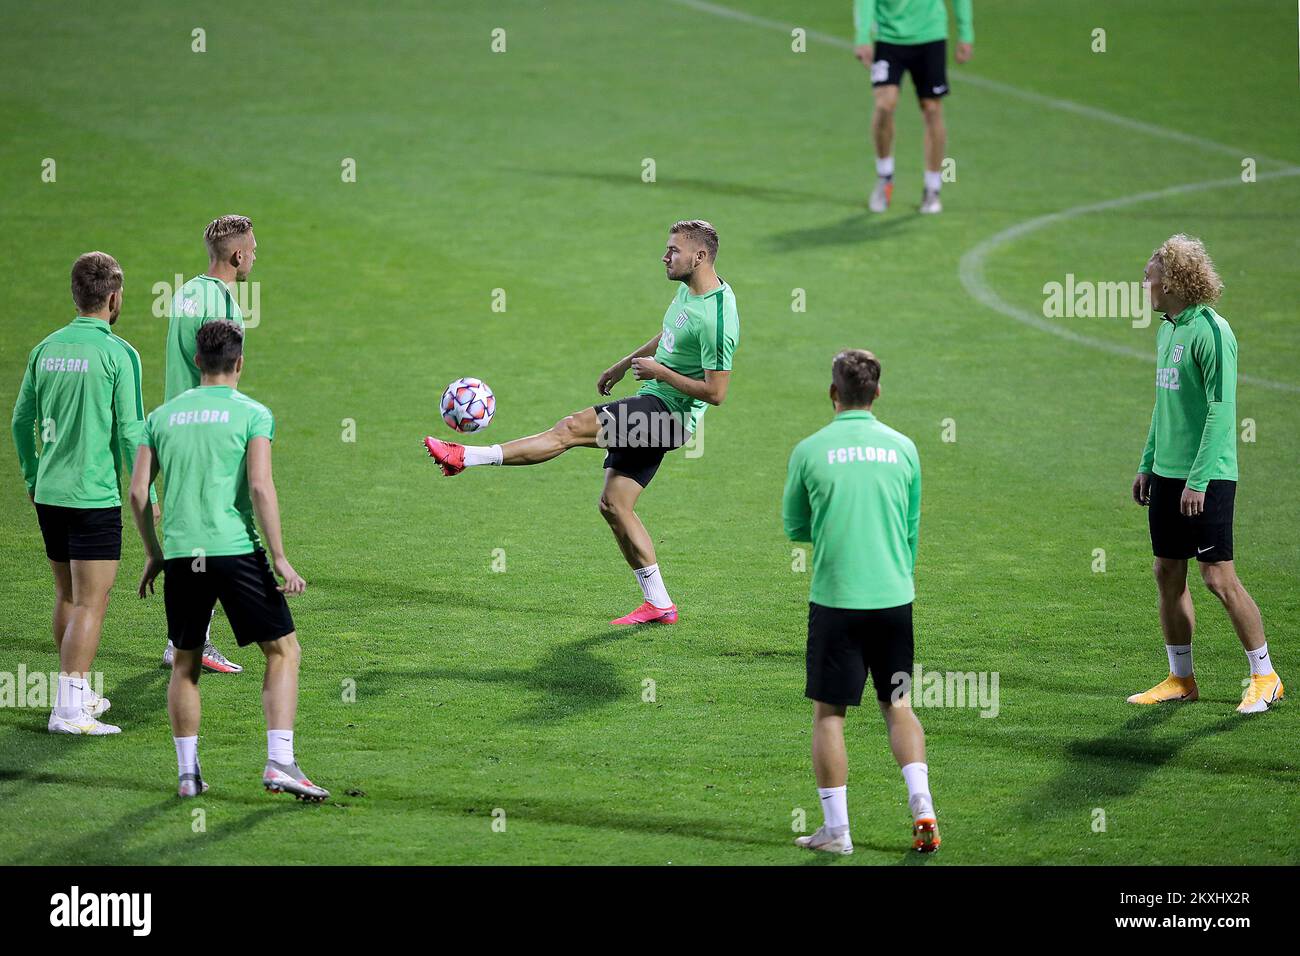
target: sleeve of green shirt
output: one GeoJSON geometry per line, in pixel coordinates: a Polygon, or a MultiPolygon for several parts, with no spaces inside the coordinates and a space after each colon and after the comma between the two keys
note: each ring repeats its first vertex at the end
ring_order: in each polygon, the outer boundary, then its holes
{"type": "Polygon", "coordinates": [[[957,26],[957,33],[959,41],[966,43],[974,43],[975,38],[973,26],[972,0],[952,0],[954,14],[957,26]]]}
{"type": "Polygon", "coordinates": [[[909,491],[908,522],[908,540],[912,556],[912,564],[915,569],[919,550],[919,529],[921,513],[921,503],[922,483],[919,456],[913,446],[911,455],[914,472],[909,491]]]}
{"type": "MultiPolygon", "coordinates": [[[[122,342],[128,353],[119,361],[113,389],[113,407],[117,444],[114,448],[115,465],[120,479],[124,465],[128,476],[134,464],[137,447],[145,442],[144,413],[139,357],[130,346],[122,342]]],[[[156,489],[150,485],[150,502],[157,503],[156,489]]]]}
{"type": "Polygon", "coordinates": [[[791,540],[799,542],[811,541],[811,510],[807,490],[803,478],[803,454],[797,445],[790,457],[786,483],[784,488],[782,514],[785,533],[791,540]]]}
{"type": "Polygon", "coordinates": [[[729,316],[724,296],[720,294],[715,297],[716,305],[716,312],[705,319],[700,336],[701,368],[705,370],[731,371],[737,338],[733,331],[739,323],[734,314],[729,316]]]}
{"type": "Polygon", "coordinates": [[[1137,472],[1149,474],[1153,473],[1154,459],[1156,443],[1156,429],[1158,405],[1153,405],[1149,430],[1145,445],[1137,472]]]}
{"type": "Polygon", "coordinates": [[[37,409],[32,362],[29,358],[12,416],[12,431],[25,484],[29,495],[34,494],[39,462],[36,451],[35,428],[37,409]]]}
{"type": "Polygon", "coordinates": [[[1199,492],[1205,491],[1215,466],[1225,447],[1235,442],[1235,406],[1236,366],[1235,359],[1219,337],[1216,326],[1204,335],[1198,335],[1192,348],[1192,357],[1200,369],[1206,394],[1207,414],[1197,454],[1189,471],[1186,487],[1199,492]]]}
{"type": "Polygon", "coordinates": [[[873,30],[875,21],[877,0],[855,0],[854,7],[855,39],[855,45],[860,46],[872,43],[873,30]]]}

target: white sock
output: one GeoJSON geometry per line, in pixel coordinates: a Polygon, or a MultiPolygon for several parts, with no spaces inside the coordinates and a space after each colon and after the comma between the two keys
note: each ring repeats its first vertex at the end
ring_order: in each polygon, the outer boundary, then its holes
{"type": "Polygon", "coordinates": [[[832,831],[847,830],[848,824],[846,786],[825,788],[817,788],[823,811],[824,822],[827,829],[832,831]]]}
{"type": "Polygon", "coordinates": [[[55,711],[58,716],[65,719],[73,719],[81,715],[84,707],[85,693],[87,686],[84,680],[60,673],[58,680],[58,687],[55,711]]]}
{"type": "Polygon", "coordinates": [[[654,564],[647,567],[635,570],[635,574],[641,587],[645,599],[655,607],[661,609],[670,607],[672,603],[660,574],[658,565],[654,564]]]}
{"type": "Polygon", "coordinates": [[[267,731],[268,760],[285,765],[294,765],[293,730],[286,730],[272,729],[267,731]]]}
{"type": "Polygon", "coordinates": [[[502,465],[502,453],[500,444],[491,446],[464,446],[464,462],[466,467],[481,465],[502,465]]]}
{"type": "Polygon", "coordinates": [[[877,175],[881,178],[891,178],[894,173],[894,158],[892,155],[888,157],[876,159],[876,167],[877,175]]]}
{"type": "Polygon", "coordinates": [[[1183,678],[1190,678],[1193,673],[1192,645],[1166,645],[1169,664],[1170,673],[1176,677],[1183,678]]]}
{"type": "Polygon", "coordinates": [[[942,183],[942,175],[941,171],[932,171],[926,170],[924,173],[924,187],[926,191],[938,193],[940,191],[942,183]]]}
{"type": "Polygon", "coordinates": [[[934,807],[928,784],[928,765],[919,761],[903,766],[901,770],[909,793],[909,807],[914,819],[934,816],[934,807]]]}
{"type": "Polygon", "coordinates": [[[1273,666],[1269,658],[1267,642],[1255,650],[1246,652],[1250,665],[1252,675],[1267,675],[1273,673],[1273,666]]]}
{"type": "Polygon", "coordinates": [[[197,742],[197,735],[184,737],[173,737],[177,756],[179,775],[198,773],[197,742]]]}

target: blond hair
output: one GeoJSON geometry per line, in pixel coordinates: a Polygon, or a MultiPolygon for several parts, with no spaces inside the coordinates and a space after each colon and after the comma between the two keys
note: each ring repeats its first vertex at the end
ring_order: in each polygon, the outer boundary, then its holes
{"type": "Polygon", "coordinates": [[[219,217],[211,222],[204,231],[204,240],[211,258],[223,258],[228,252],[232,239],[242,236],[252,230],[251,220],[246,217],[232,214],[219,217]]]}
{"type": "Polygon", "coordinates": [[[1200,239],[1179,233],[1169,238],[1154,251],[1152,258],[1159,262],[1163,276],[1162,287],[1181,300],[1191,304],[1211,303],[1219,299],[1224,287],[1212,260],[1200,239]]]}
{"type": "Polygon", "coordinates": [[[717,231],[709,221],[697,220],[682,220],[675,223],[670,229],[670,235],[675,234],[692,241],[697,242],[705,248],[710,262],[716,259],[719,243],[717,231]]]}

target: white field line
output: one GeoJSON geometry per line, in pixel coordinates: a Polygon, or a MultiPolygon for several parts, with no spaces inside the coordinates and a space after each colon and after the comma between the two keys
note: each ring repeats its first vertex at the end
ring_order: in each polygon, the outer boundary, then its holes
{"type": "MultiPolygon", "coordinates": [[[[1243,184],[1239,176],[1178,185],[1073,207],[1017,223],[976,244],[961,257],[958,274],[966,291],[981,304],[1019,322],[1079,344],[1116,355],[1151,361],[1154,348],[1143,350],[1087,336],[1006,302],[990,287],[984,277],[984,262],[996,249],[1039,229],[1088,214],[1114,209],[1176,195],[1243,184]]],[[[955,71],[949,79],[994,91],[1000,94],[1152,136],[1231,156],[1239,161],[1249,156],[1259,162],[1282,167],[1278,170],[1257,175],[1259,180],[1300,175],[1300,166],[1195,136],[1057,97],[1051,97],[961,71],[955,71]]],[[[675,4],[720,17],[789,34],[796,26],[702,0],[670,0],[675,4]]],[[[1241,382],[1280,391],[1300,393],[1300,385],[1238,374],[1241,382]]],[[[807,39],[849,51],[854,45],[846,38],[806,29],[807,39]]]]}

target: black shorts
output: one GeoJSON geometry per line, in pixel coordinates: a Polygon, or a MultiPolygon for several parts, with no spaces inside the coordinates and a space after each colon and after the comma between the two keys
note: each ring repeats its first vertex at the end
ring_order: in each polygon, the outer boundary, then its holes
{"type": "Polygon", "coordinates": [[[220,601],[239,646],[279,639],[294,631],[295,627],[289,608],[263,550],[259,549],[251,553],[231,556],[209,556],[202,558],[180,558],[165,560],[164,595],[169,639],[180,650],[196,650],[203,647],[216,601],[220,601]]]}
{"type": "Polygon", "coordinates": [[[871,75],[873,87],[892,85],[900,86],[903,73],[910,72],[919,98],[939,98],[947,95],[949,91],[946,76],[946,40],[938,40],[927,43],[907,45],[879,42],[875,44],[871,75]]]}
{"type": "Polygon", "coordinates": [[[1152,474],[1148,518],[1154,556],[1169,559],[1189,559],[1193,557],[1205,564],[1233,560],[1233,537],[1232,532],[1236,482],[1229,480],[1212,480],[1207,484],[1203,513],[1194,517],[1187,517],[1180,512],[1180,503],[1186,480],[1165,477],[1152,474]]]}
{"type": "Polygon", "coordinates": [[[805,697],[831,705],[856,706],[860,704],[868,673],[872,679],[878,701],[889,702],[895,694],[907,693],[914,662],[912,604],[882,609],[844,609],[828,607],[810,602],[806,661],[807,677],[805,697]],[[906,675],[907,683],[900,679],[899,675],[906,675]]]}
{"type": "Polygon", "coordinates": [[[651,482],[666,452],[683,446],[688,437],[682,420],[656,395],[640,394],[593,406],[601,427],[597,438],[598,446],[608,450],[603,466],[635,480],[644,488],[651,482]]]}
{"type": "Polygon", "coordinates": [[[51,561],[67,563],[71,560],[120,560],[121,553],[122,520],[120,507],[94,508],[76,508],[37,503],[36,508],[47,556],[51,561]]]}

